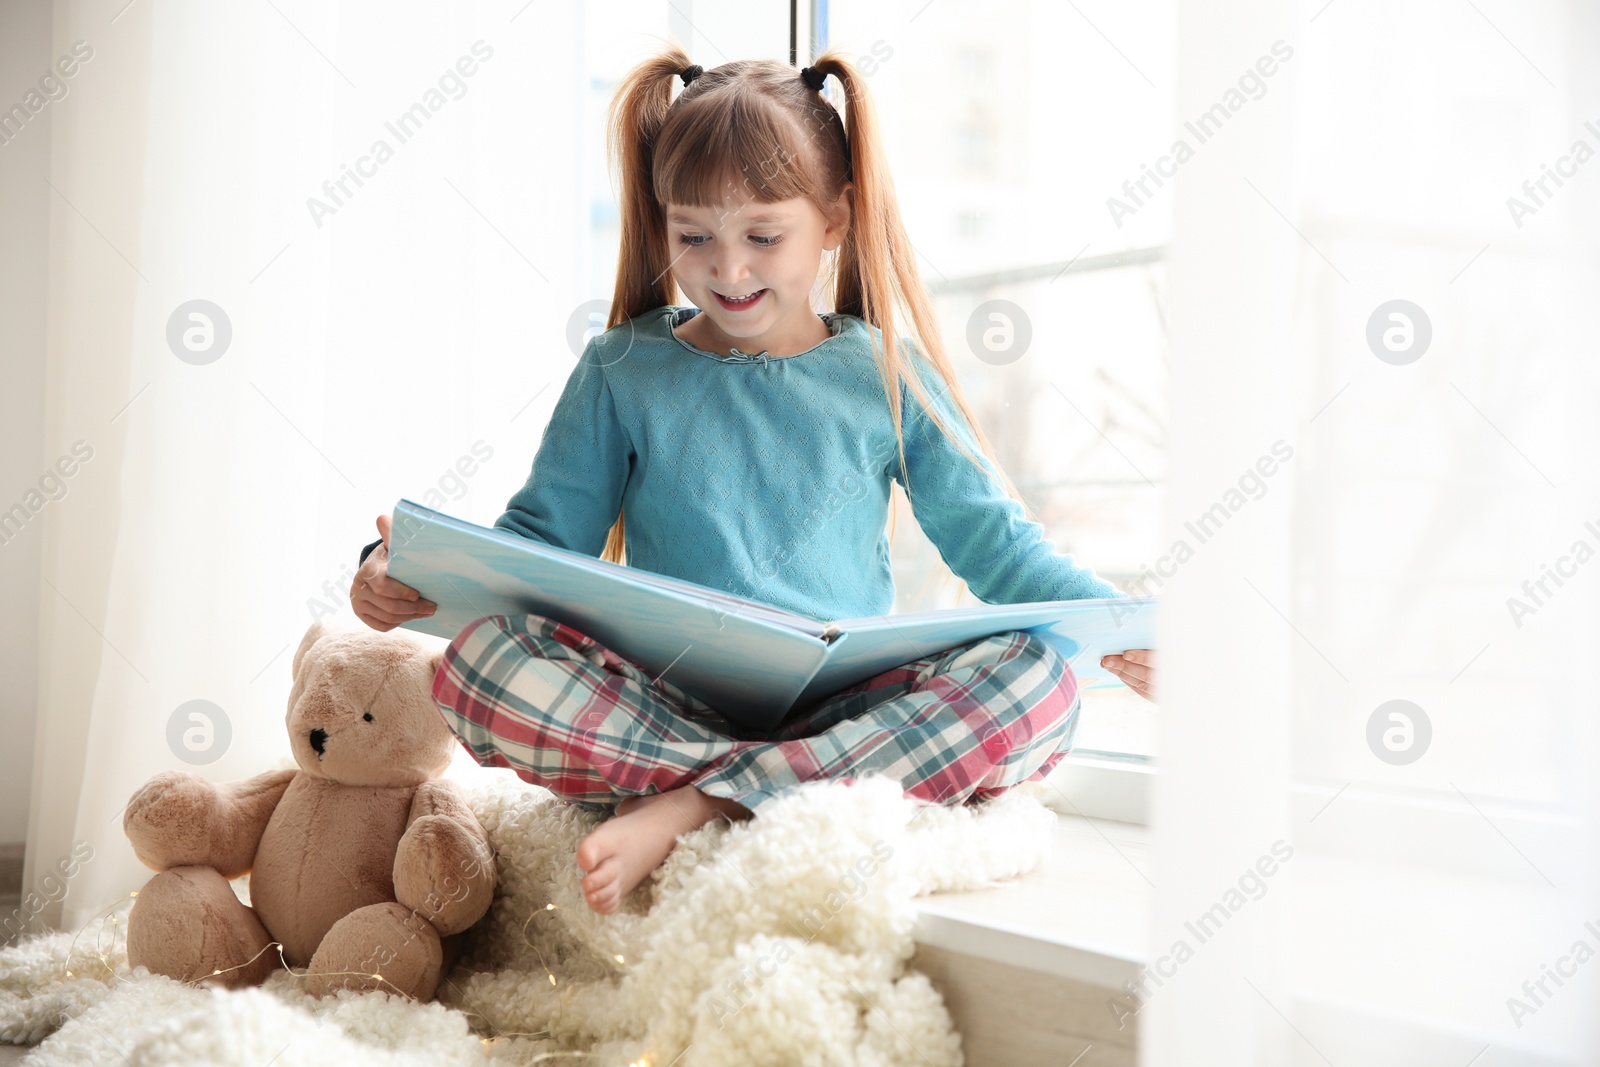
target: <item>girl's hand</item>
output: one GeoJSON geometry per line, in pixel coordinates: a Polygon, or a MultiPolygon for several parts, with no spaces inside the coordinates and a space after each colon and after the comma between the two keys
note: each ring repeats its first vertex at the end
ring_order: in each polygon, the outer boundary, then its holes
{"type": "Polygon", "coordinates": [[[1130,688],[1146,699],[1154,702],[1155,652],[1147,649],[1125,650],[1121,655],[1112,655],[1101,658],[1101,666],[1125,683],[1130,688]]]}
{"type": "Polygon", "coordinates": [[[389,516],[380,514],[377,518],[377,528],[384,542],[370,552],[354,578],[350,592],[351,605],[355,614],[370,627],[379,631],[387,631],[414,618],[431,616],[436,610],[435,603],[421,598],[416,590],[387,576],[387,568],[391,521],[389,516]]]}

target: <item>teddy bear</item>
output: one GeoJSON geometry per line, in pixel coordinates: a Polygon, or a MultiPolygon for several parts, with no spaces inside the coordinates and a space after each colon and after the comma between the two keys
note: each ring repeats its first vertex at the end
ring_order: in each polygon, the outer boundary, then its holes
{"type": "Polygon", "coordinates": [[[268,772],[238,783],[217,785],[188,773],[164,772],[139,789],[126,808],[123,827],[141,861],[159,873],[139,891],[128,918],[126,941],[129,963],[184,982],[209,981],[230,988],[259,984],[277,967],[305,967],[308,990],[319,997],[341,988],[386,990],[423,1000],[432,998],[464,931],[486,913],[497,877],[489,839],[456,786],[439,778],[450,762],[456,740],[431,698],[431,683],[442,656],[402,634],[333,629],[318,621],[306,632],[294,655],[286,722],[297,769],[268,772]],[[248,907],[235,893],[229,880],[250,873],[248,907]]]}

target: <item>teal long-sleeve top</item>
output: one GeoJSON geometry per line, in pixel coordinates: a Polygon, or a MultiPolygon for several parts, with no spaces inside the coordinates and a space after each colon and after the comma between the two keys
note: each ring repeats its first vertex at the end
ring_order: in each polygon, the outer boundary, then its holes
{"type": "MultiPolygon", "coordinates": [[[[1120,596],[1115,587],[1060,553],[985,467],[983,474],[940,432],[905,384],[901,383],[905,460],[903,468],[871,340],[882,332],[854,315],[822,314],[831,336],[794,356],[706,352],[672,332],[700,311],[667,305],[592,337],[566,383],[542,437],[527,484],[514,494],[495,526],[559,547],[598,557],[620,509],[624,513],[627,564],[764,602],[825,622],[890,614],[895,593],[886,526],[892,479],[908,487],[915,518],[945,561],[981,601],[994,604],[1120,596]]],[[[974,454],[983,455],[933,365],[906,341],[907,350],[941,414],[974,454]]]]}

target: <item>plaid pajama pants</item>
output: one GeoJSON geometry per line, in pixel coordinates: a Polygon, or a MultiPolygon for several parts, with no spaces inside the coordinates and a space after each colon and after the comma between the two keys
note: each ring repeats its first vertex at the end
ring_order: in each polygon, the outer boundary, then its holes
{"type": "Polygon", "coordinates": [[[987,799],[1049,772],[1071,748],[1081,704],[1076,680],[1060,653],[1024,631],[980,639],[885,671],[796,714],[769,735],[741,729],[703,703],[566,625],[532,614],[483,617],[462,630],[449,645],[433,684],[432,695],[454,732],[481,765],[513,769],[522,778],[588,808],[610,807],[625,797],[690,786],[753,809],[788,787],[815,779],[851,779],[871,773],[895,777],[913,798],[947,804],[987,799]]]}

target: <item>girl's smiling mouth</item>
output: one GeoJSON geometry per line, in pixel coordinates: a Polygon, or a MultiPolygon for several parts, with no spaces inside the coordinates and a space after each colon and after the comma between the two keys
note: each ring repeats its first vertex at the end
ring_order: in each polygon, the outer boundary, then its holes
{"type": "Polygon", "coordinates": [[[720,293],[712,292],[724,310],[731,311],[740,311],[748,309],[756,305],[767,290],[761,289],[752,294],[747,295],[744,299],[732,300],[720,293]]]}

